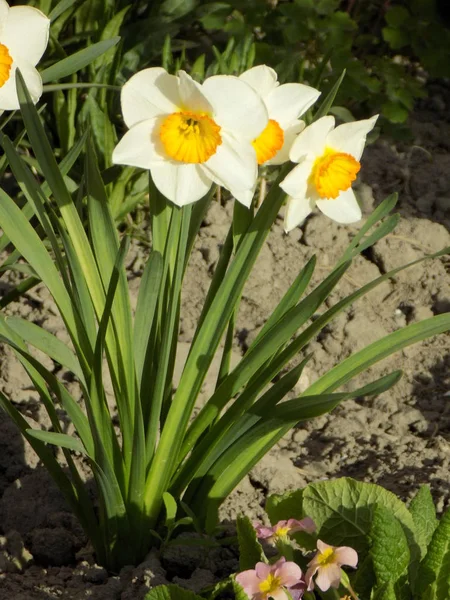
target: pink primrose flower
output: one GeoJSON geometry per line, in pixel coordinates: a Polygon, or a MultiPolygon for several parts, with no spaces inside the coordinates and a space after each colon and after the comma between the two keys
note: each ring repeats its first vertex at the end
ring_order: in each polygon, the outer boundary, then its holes
{"type": "Polygon", "coordinates": [[[315,582],[320,589],[325,592],[331,587],[338,588],[341,580],[341,566],[346,565],[356,568],[358,561],[358,556],[356,551],[350,547],[336,547],[328,545],[320,540],[317,540],[317,546],[318,552],[312,560],[308,563],[308,567],[305,578],[308,591],[312,590],[314,587],[313,577],[317,574],[315,582]]]}
{"type": "Polygon", "coordinates": [[[282,556],[275,564],[269,565],[262,562],[258,562],[254,569],[247,570],[238,574],[235,579],[242,587],[250,600],[266,600],[269,598],[276,600],[289,600],[288,592],[294,600],[299,600],[306,589],[306,585],[300,568],[295,562],[289,562],[282,556]]]}
{"type": "Polygon", "coordinates": [[[312,533],[317,529],[314,522],[311,518],[307,517],[299,521],[295,519],[282,520],[272,527],[264,526],[255,521],[253,525],[256,531],[257,537],[260,539],[265,539],[273,543],[277,541],[277,539],[284,538],[293,533],[300,531],[304,531],[308,533],[312,533]]]}

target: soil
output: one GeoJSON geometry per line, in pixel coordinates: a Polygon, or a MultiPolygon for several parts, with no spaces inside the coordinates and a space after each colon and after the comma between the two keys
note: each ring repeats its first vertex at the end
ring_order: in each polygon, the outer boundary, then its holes
{"type": "MultiPolygon", "coordinates": [[[[379,483],[406,500],[424,483],[429,483],[439,512],[450,505],[450,334],[444,334],[408,348],[359,377],[351,386],[359,385],[400,367],[405,375],[397,386],[376,398],[347,401],[331,414],[295,428],[252,470],[222,507],[222,519],[231,520],[240,512],[261,519],[266,496],[301,487],[312,481],[343,476],[379,483]]],[[[174,547],[159,556],[151,553],[142,565],[126,567],[118,574],[110,574],[96,564],[82,530],[32,450],[24,443],[12,422],[0,411],[0,600],[82,599],[141,600],[150,587],[170,581],[197,591],[239,567],[234,549],[210,550],[174,547]]],[[[390,192],[399,191],[402,221],[394,232],[358,258],[330,300],[332,304],[358,287],[394,267],[450,245],[450,84],[442,82],[429,85],[429,97],[419,103],[410,122],[414,143],[393,143],[382,138],[365,150],[359,193],[365,216],[390,192]]],[[[381,285],[336,319],[307,349],[314,354],[298,385],[297,393],[350,353],[403,326],[450,310],[449,262],[444,258],[425,262],[381,285]]],[[[284,235],[281,214],[276,222],[245,289],[235,337],[235,361],[239,359],[306,260],[315,252],[319,260],[314,282],[326,276],[358,227],[343,227],[316,213],[302,227],[284,235]]],[[[205,219],[190,262],[184,290],[179,352],[180,371],[221,246],[230,222],[231,204],[214,203],[205,219]]],[[[4,347],[0,356],[2,378],[0,387],[34,427],[50,428],[49,419],[11,352],[4,347]]],[[[62,339],[67,339],[51,298],[42,286],[38,286],[8,310],[43,326],[62,339]]],[[[129,281],[134,300],[147,249],[135,242],[128,258],[129,281]]],[[[213,372],[203,388],[203,398],[210,393],[215,380],[213,372]]],[[[51,360],[40,354],[41,361],[51,369],[55,368],[51,360]]],[[[0,289],[6,292],[12,283],[5,278],[0,289]]]]}

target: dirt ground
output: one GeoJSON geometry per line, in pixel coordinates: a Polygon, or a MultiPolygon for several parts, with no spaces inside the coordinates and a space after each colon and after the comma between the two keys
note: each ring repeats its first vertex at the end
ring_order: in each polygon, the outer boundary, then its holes
{"type": "MultiPolygon", "coordinates": [[[[407,500],[422,483],[429,483],[439,512],[450,505],[450,336],[445,334],[409,348],[371,369],[351,385],[360,385],[380,375],[401,367],[405,376],[395,388],[375,398],[348,401],[330,414],[293,429],[252,471],[223,506],[222,517],[231,520],[241,511],[252,517],[262,517],[265,496],[304,486],[308,482],[343,476],[379,483],[407,500]]],[[[83,534],[60,494],[7,417],[0,413],[0,574],[0,600],[37,600],[53,598],[111,600],[141,600],[150,586],[170,581],[198,590],[237,568],[237,557],[231,549],[171,551],[159,558],[153,553],[138,568],[127,567],[114,577],[95,564],[83,534]]],[[[429,85],[429,97],[419,103],[411,121],[414,143],[391,143],[382,138],[365,150],[359,195],[366,216],[388,193],[399,191],[401,222],[396,230],[357,260],[329,301],[330,305],[383,272],[450,245],[450,85],[441,82],[429,85]]],[[[298,385],[298,392],[352,352],[405,325],[450,310],[449,261],[443,258],[414,267],[380,286],[340,316],[307,349],[314,354],[298,385]]],[[[315,252],[319,261],[314,281],[324,278],[358,227],[343,227],[316,213],[304,225],[285,236],[280,214],[245,289],[235,337],[236,360],[241,356],[304,263],[315,252]]],[[[230,220],[231,205],[213,204],[201,230],[187,274],[184,291],[180,337],[180,365],[193,335],[196,321],[230,220]]],[[[17,405],[33,426],[50,427],[46,414],[11,353],[4,348],[0,356],[1,379],[0,388],[17,405]]],[[[9,309],[67,339],[53,302],[42,287],[37,287],[9,309]]],[[[129,280],[135,298],[147,249],[134,243],[129,258],[129,280]]],[[[202,391],[205,397],[213,384],[212,376],[202,391]]],[[[0,282],[0,292],[8,290],[8,279],[0,282]]],[[[47,367],[54,368],[50,359],[40,356],[47,367]]]]}

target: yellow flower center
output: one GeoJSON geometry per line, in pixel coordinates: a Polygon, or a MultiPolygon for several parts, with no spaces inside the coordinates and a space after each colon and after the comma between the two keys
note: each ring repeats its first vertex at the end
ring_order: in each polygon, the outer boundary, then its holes
{"type": "Polygon", "coordinates": [[[276,529],[275,535],[278,537],[286,537],[288,534],[290,530],[291,529],[287,526],[283,527],[280,527],[276,529]]]}
{"type": "Polygon", "coordinates": [[[332,548],[328,548],[325,550],[317,556],[317,561],[321,567],[332,564],[335,562],[335,553],[333,549],[332,548]]]}
{"type": "Polygon", "coordinates": [[[271,573],[269,573],[268,577],[259,584],[259,588],[261,593],[265,594],[269,594],[279,589],[281,584],[281,578],[275,576],[271,573]]]}
{"type": "Polygon", "coordinates": [[[11,67],[13,60],[10,55],[8,49],[4,44],[0,44],[0,87],[2,87],[8,80],[10,76],[11,67]]]}
{"type": "Polygon", "coordinates": [[[270,119],[266,127],[263,131],[252,143],[254,149],[255,149],[257,157],[257,161],[260,165],[273,158],[282,147],[284,142],[284,132],[276,120],[270,119]]]}
{"type": "Polygon", "coordinates": [[[204,114],[186,111],[171,114],[165,118],[160,129],[160,138],[167,154],[175,160],[186,163],[203,163],[216,153],[218,146],[223,142],[220,133],[221,128],[217,125],[213,119],[204,114]]]}
{"type": "Polygon", "coordinates": [[[352,155],[327,148],[324,154],[315,161],[309,180],[315,187],[318,193],[321,198],[330,198],[335,199],[343,191],[347,190],[351,185],[360,169],[360,164],[352,155]]]}

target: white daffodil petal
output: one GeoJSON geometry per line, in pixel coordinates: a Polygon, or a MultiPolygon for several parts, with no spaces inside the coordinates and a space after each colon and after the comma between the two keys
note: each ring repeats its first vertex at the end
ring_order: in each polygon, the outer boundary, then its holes
{"type": "Polygon", "coordinates": [[[222,137],[222,143],[217,149],[216,153],[205,163],[202,166],[211,176],[215,182],[229,190],[244,191],[251,189],[255,184],[258,172],[255,152],[252,146],[244,141],[235,139],[232,135],[223,132],[222,137]]]}
{"type": "Polygon", "coordinates": [[[7,47],[11,55],[20,58],[33,66],[37,65],[48,45],[50,22],[47,16],[38,9],[28,6],[18,6],[9,8],[7,19],[2,32],[0,41],[7,47]]]}
{"type": "Polygon", "coordinates": [[[252,202],[254,195],[256,187],[256,184],[252,189],[241,191],[236,191],[230,190],[233,197],[237,200],[247,208],[249,208],[252,202]]]}
{"type": "Polygon", "coordinates": [[[214,108],[214,121],[223,128],[235,133],[244,139],[252,141],[257,138],[267,125],[268,121],[267,110],[258,93],[248,84],[236,77],[221,75],[208,78],[202,86],[203,91],[214,108]]]}
{"type": "Polygon", "coordinates": [[[9,4],[4,0],[0,0],[0,36],[1,36],[4,30],[7,20],[9,9],[9,4]]]}
{"type": "Polygon", "coordinates": [[[360,207],[354,194],[353,190],[350,188],[343,192],[335,199],[321,199],[317,200],[317,206],[325,215],[337,222],[343,224],[353,223],[359,221],[362,215],[360,207]]]}
{"type": "Polygon", "coordinates": [[[312,106],[319,96],[320,92],[314,88],[306,85],[293,83],[289,83],[280,86],[272,91],[268,96],[264,98],[270,119],[276,120],[283,129],[287,128],[291,123],[302,115],[312,106]]]}
{"type": "Polygon", "coordinates": [[[290,196],[297,198],[307,197],[308,180],[311,174],[314,162],[313,160],[305,159],[295,167],[292,170],[280,184],[280,187],[290,196]]]}
{"type": "Polygon", "coordinates": [[[129,128],[141,121],[147,120],[163,114],[170,114],[179,111],[181,102],[178,89],[178,78],[167,73],[163,68],[157,67],[153,67],[141,71],[132,76],[123,86],[121,94],[121,104],[124,121],[129,128]]]}
{"type": "Polygon", "coordinates": [[[297,198],[289,197],[287,203],[284,224],[284,229],[286,233],[290,231],[302,223],[306,218],[314,209],[315,204],[313,200],[305,197],[297,198]]]}
{"type": "Polygon", "coordinates": [[[34,66],[23,60],[13,57],[14,61],[11,69],[9,78],[6,82],[0,89],[0,110],[16,110],[20,108],[16,87],[16,69],[19,68],[25,81],[27,87],[33,101],[33,103],[37,103],[42,94],[43,89],[41,76],[34,66]]]}
{"type": "Polygon", "coordinates": [[[112,157],[113,163],[139,167],[146,169],[151,169],[154,163],[165,159],[166,157],[158,135],[160,118],[140,122],[133,126],[123,137],[115,148],[112,157]]]}
{"type": "Polygon", "coordinates": [[[336,150],[350,154],[359,161],[364,149],[367,135],[373,128],[379,115],[377,115],[369,119],[342,124],[331,131],[327,139],[327,145],[336,150]]]}
{"type": "Polygon", "coordinates": [[[293,143],[290,154],[290,159],[294,162],[299,162],[305,156],[317,157],[322,155],[325,149],[327,142],[327,136],[333,128],[335,123],[334,117],[330,116],[325,116],[316,121],[304,129],[293,143]]]}
{"type": "Polygon", "coordinates": [[[210,189],[212,182],[202,171],[200,166],[193,164],[186,164],[170,162],[163,162],[153,165],[151,172],[154,184],[165,197],[177,205],[181,207],[201,199],[210,189]]]}
{"type": "Polygon", "coordinates": [[[203,93],[200,85],[191,78],[188,74],[183,71],[179,71],[178,75],[179,77],[179,92],[181,103],[183,110],[198,112],[203,112],[208,114],[212,114],[213,108],[203,93]]]}
{"type": "Polygon", "coordinates": [[[246,71],[239,76],[239,78],[247,83],[255,90],[256,90],[263,99],[273,90],[279,85],[276,71],[265,65],[258,65],[246,71]]]}
{"type": "Polygon", "coordinates": [[[297,120],[289,127],[284,131],[284,142],[282,147],[272,159],[269,160],[264,164],[269,165],[277,165],[282,164],[288,161],[291,148],[297,136],[305,127],[305,121],[297,120]]]}

